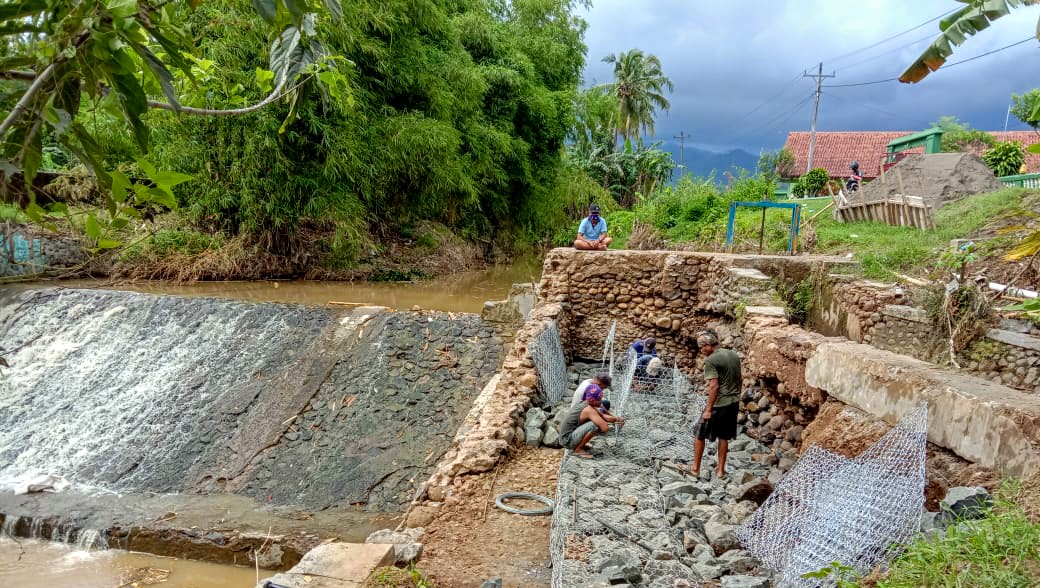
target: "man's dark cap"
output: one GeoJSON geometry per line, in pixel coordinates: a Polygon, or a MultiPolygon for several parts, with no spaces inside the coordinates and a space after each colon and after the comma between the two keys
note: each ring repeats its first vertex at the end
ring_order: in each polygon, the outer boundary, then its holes
{"type": "Polygon", "coordinates": [[[596,214],[600,213],[600,208],[598,204],[591,204],[590,209],[589,207],[590,213],[594,213],[596,214]]]}

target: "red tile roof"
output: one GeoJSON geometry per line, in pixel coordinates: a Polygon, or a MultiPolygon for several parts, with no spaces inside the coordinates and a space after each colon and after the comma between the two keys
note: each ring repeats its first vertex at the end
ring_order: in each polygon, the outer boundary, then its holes
{"type": "MultiPolygon", "coordinates": [[[[861,174],[868,179],[878,176],[880,172],[880,164],[886,152],[887,144],[894,139],[918,132],[919,131],[853,131],[851,132],[817,132],[813,167],[821,167],[827,170],[832,178],[848,177],[850,171],[848,165],[853,160],[859,161],[861,174]]],[[[795,156],[794,172],[796,177],[804,174],[807,169],[810,132],[792,131],[788,135],[785,145],[795,156]]],[[[989,132],[999,141],[1018,140],[1025,146],[1040,142],[1040,135],[1031,131],[1010,131],[1006,132],[989,132]]],[[[1026,163],[1029,173],[1040,172],[1040,155],[1027,154],[1026,163]]],[[[923,147],[917,147],[906,151],[906,153],[924,153],[923,147]]]]}

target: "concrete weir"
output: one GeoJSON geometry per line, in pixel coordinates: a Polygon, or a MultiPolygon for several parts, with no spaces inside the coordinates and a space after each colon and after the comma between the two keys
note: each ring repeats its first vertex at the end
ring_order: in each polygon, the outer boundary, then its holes
{"type": "Polygon", "coordinates": [[[236,539],[254,532],[271,533],[293,544],[260,564],[280,569],[295,563],[306,549],[329,537],[359,540],[377,525],[373,517],[392,517],[405,508],[451,442],[475,398],[498,368],[503,343],[494,330],[477,316],[429,312],[395,312],[376,306],[347,310],[106,291],[51,289],[0,295],[0,342],[8,351],[0,382],[0,513],[20,535],[37,528],[94,529],[110,537],[109,544],[180,556],[177,536],[196,546],[191,557],[252,564],[251,541],[236,539]],[[21,482],[46,474],[62,476],[73,485],[59,494],[16,495],[13,491],[21,482]]]}

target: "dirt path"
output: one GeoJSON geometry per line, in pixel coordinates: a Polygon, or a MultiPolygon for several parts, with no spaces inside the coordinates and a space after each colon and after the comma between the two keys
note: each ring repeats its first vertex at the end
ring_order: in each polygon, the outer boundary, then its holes
{"type": "MultiPolygon", "coordinates": [[[[469,478],[455,506],[445,506],[450,510],[426,527],[423,558],[420,566],[439,587],[464,588],[478,588],[486,578],[502,577],[504,588],[525,588],[548,587],[550,581],[549,530],[550,516],[529,517],[506,513],[494,507],[494,497],[506,491],[530,492],[554,498],[562,451],[544,448],[532,449],[525,448],[500,468],[486,513],[486,519],[482,521],[482,511],[494,476],[493,472],[469,478]]],[[[533,506],[538,503],[526,504],[517,501],[517,506],[533,506]]]]}

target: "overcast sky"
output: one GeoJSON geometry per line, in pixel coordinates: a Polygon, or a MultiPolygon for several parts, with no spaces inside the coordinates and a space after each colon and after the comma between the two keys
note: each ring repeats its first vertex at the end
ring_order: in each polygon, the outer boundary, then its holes
{"type": "MultiPolygon", "coordinates": [[[[675,82],[670,112],[658,116],[656,139],[670,141],[666,148],[677,149],[673,136],[682,131],[692,136],[687,144],[718,151],[739,147],[753,153],[782,146],[789,130],[810,130],[815,81],[801,77],[804,70],[814,71],[821,60],[825,74],[836,73],[837,78],[825,80],[824,85],[859,83],[898,77],[938,33],[938,20],[874,47],[870,45],[912,28],[959,6],[955,0],[770,0],[728,0],[709,2],[690,0],[595,0],[588,13],[586,84],[608,82],[612,77],[612,65],[601,62],[602,56],[638,48],[661,57],[665,73],[675,82]]],[[[922,130],[942,115],[953,115],[984,130],[1003,130],[1011,94],[1040,87],[1040,44],[1036,40],[948,69],[949,64],[1009,45],[1035,34],[1040,7],[1019,8],[955,50],[947,65],[915,86],[894,82],[850,87],[823,88],[817,130],[922,130]]],[[[1008,130],[1026,128],[1011,117],[1008,130]]]]}

